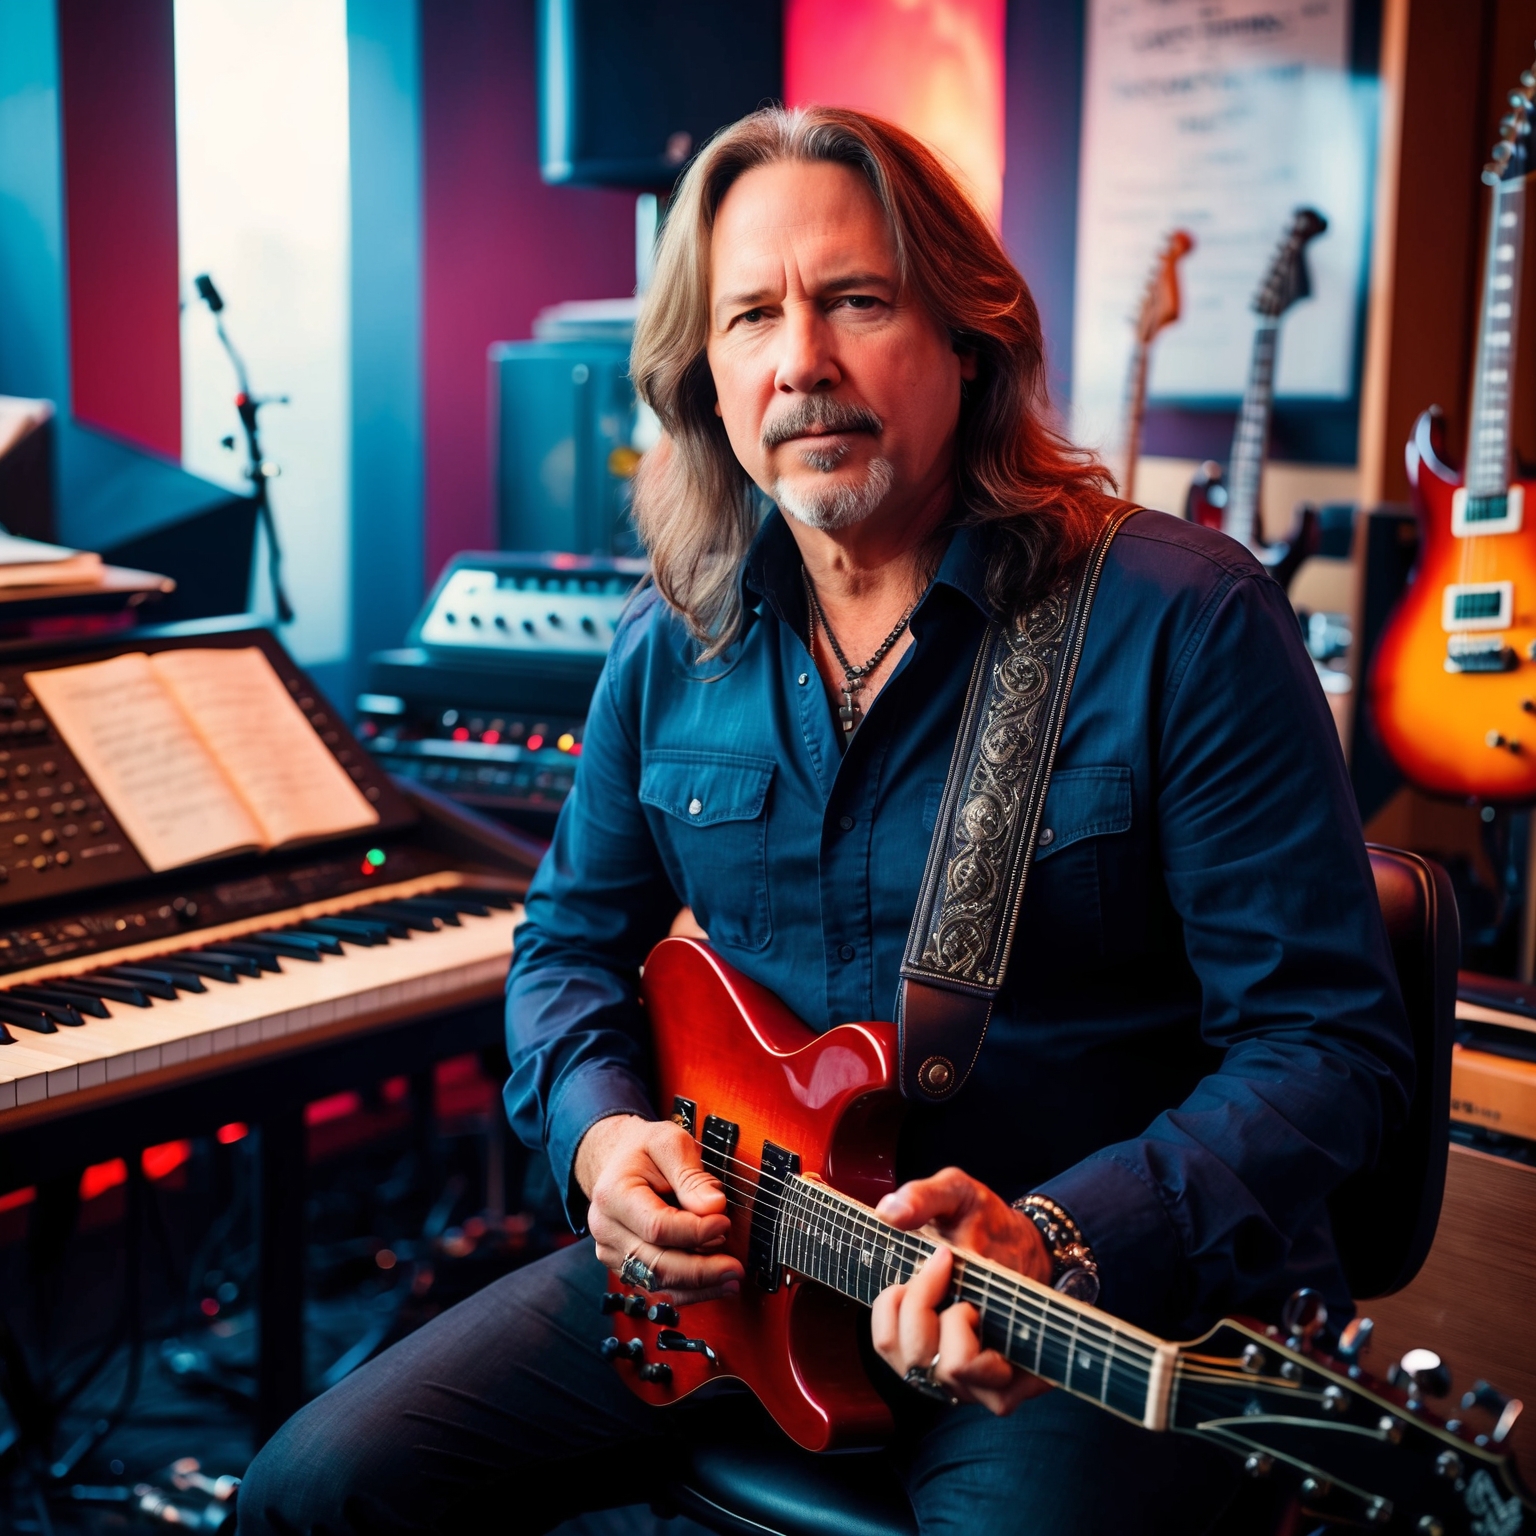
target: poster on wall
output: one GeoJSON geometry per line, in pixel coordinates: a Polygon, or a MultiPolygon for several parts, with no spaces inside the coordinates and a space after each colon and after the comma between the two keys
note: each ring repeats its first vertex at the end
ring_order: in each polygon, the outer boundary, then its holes
{"type": "Polygon", "coordinates": [[[1311,206],[1326,216],[1330,228],[1308,248],[1313,293],[1287,314],[1280,338],[1276,395],[1339,402],[1354,394],[1367,253],[1375,81],[1351,75],[1349,0],[1089,0],[1074,314],[1073,427],[1080,440],[1110,451],[1117,448],[1134,318],[1154,259],[1174,228],[1191,231],[1196,247],[1182,265],[1183,317],[1157,339],[1147,391],[1155,402],[1190,406],[1232,403],[1243,393],[1253,334],[1252,299],[1296,207],[1311,206]]]}

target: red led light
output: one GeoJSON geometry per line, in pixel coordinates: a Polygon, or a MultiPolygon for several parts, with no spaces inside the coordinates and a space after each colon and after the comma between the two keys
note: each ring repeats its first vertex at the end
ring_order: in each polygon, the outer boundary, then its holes
{"type": "Polygon", "coordinates": [[[218,1142],[222,1145],[230,1145],[243,1139],[249,1134],[248,1126],[241,1122],[230,1122],[218,1128],[215,1134],[218,1142]]]}
{"type": "Polygon", "coordinates": [[[452,739],[456,741],[468,741],[470,738],[470,733],[467,727],[460,727],[454,729],[452,733],[452,739]]]}
{"type": "Polygon", "coordinates": [[[582,744],[578,741],[570,749],[570,755],[579,757],[582,752],[582,744]]]}
{"type": "Polygon", "coordinates": [[[527,739],[527,747],[531,750],[537,751],[543,747],[544,743],[544,737],[540,734],[532,734],[527,739]]]}
{"type": "Polygon", "coordinates": [[[487,730],[482,734],[481,739],[483,743],[490,744],[497,744],[501,739],[501,733],[495,730],[487,730]]]}
{"type": "Polygon", "coordinates": [[[368,860],[364,859],[361,864],[361,873],[365,876],[371,877],[377,874],[377,868],[368,860]]]}
{"type": "Polygon", "coordinates": [[[204,1315],[211,1318],[217,1316],[220,1310],[220,1306],[217,1300],[211,1297],[205,1297],[200,1304],[200,1309],[204,1315]]]}

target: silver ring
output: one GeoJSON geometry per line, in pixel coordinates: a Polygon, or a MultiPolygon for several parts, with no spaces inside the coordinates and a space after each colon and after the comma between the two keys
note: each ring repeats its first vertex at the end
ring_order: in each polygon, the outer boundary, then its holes
{"type": "Polygon", "coordinates": [[[648,1292],[655,1290],[660,1282],[654,1270],[639,1259],[636,1252],[631,1252],[624,1260],[619,1273],[619,1277],[622,1283],[635,1285],[648,1292]]]}
{"type": "Polygon", "coordinates": [[[903,1378],[904,1384],[923,1395],[951,1406],[958,1405],[959,1399],[936,1378],[936,1369],[941,1355],[937,1353],[927,1366],[914,1365],[907,1370],[903,1378]]]}

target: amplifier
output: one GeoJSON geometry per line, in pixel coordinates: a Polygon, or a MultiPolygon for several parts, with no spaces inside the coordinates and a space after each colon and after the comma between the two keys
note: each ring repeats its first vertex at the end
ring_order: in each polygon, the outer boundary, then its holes
{"type": "Polygon", "coordinates": [[[1456,1012],[1457,1042],[1452,1056],[1452,1120],[1499,1138],[1511,1137],[1536,1144],[1536,985],[1464,971],[1459,976],[1456,1012]]]}
{"type": "Polygon", "coordinates": [[[545,835],[572,785],[590,699],[624,608],[647,569],[643,561],[578,556],[564,553],[470,552],[452,558],[400,649],[376,653],[369,659],[365,690],[357,699],[357,735],[380,766],[545,835]]]}

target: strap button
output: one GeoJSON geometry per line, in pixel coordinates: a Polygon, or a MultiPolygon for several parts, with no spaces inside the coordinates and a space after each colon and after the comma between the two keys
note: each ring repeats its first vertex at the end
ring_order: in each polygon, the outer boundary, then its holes
{"type": "Polygon", "coordinates": [[[941,1055],[935,1055],[924,1061],[918,1072],[918,1083],[923,1090],[933,1096],[940,1096],[949,1089],[954,1079],[954,1069],[952,1063],[941,1055]]]}

